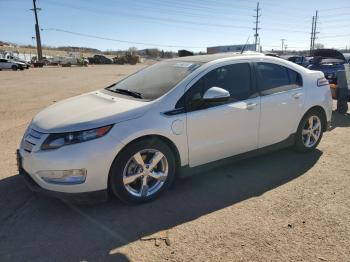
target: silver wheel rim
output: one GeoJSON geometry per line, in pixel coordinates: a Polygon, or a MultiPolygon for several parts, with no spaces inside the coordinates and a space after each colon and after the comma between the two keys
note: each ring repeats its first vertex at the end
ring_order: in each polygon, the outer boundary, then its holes
{"type": "Polygon", "coordinates": [[[164,184],[167,178],[168,172],[168,161],[163,153],[155,149],[145,149],[138,152],[131,157],[128,161],[124,169],[123,174],[123,183],[125,188],[128,192],[134,196],[144,198],[152,195],[159,191],[164,184]]]}
{"type": "Polygon", "coordinates": [[[321,121],[319,117],[315,115],[313,115],[308,119],[304,125],[302,132],[302,140],[305,147],[310,148],[314,146],[318,141],[320,137],[321,133],[321,121]]]}

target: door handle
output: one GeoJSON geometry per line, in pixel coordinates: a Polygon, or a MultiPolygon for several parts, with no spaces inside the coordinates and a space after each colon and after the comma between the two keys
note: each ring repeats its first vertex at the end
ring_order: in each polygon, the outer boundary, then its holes
{"type": "Polygon", "coordinates": [[[246,108],[247,110],[251,110],[255,108],[257,104],[257,103],[250,102],[252,103],[247,103],[246,108]]]}
{"type": "Polygon", "coordinates": [[[299,99],[302,95],[302,93],[298,92],[300,93],[295,93],[291,96],[295,99],[299,99]]]}

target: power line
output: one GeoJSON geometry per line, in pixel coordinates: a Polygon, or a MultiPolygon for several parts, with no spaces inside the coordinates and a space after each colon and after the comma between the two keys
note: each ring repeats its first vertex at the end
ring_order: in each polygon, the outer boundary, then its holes
{"type": "Polygon", "coordinates": [[[172,45],[164,45],[152,43],[138,42],[125,40],[110,38],[99,36],[88,34],[70,31],[62,29],[54,28],[47,28],[45,29],[41,29],[47,31],[52,31],[61,32],[69,34],[81,36],[91,38],[97,39],[110,41],[124,43],[141,45],[152,46],[162,47],[188,48],[207,48],[203,46],[192,46],[172,45]]]}
{"type": "Polygon", "coordinates": [[[350,36],[350,34],[340,34],[342,35],[337,35],[325,36],[319,37],[320,39],[329,38],[344,37],[350,36]]]}
{"type": "MultiPolygon", "coordinates": [[[[64,4],[56,2],[51,0],[46,0],[52,4],[64,7],[75,9],[82,11],[82,10],[98,14],[100,15],[105,14],[115,16],[116,14],[120,16],[133,17],[140,19],[165,22],[178,24],[179,23],[186,24],[190,24],[208,27],[232,28],[241,29],[249,29],[249,26],[234,25],[217,23],[211,23],[194,21],[182,20],[170,18],[162,18],[158,16],[157,17],[145,15],[137,14],[138,15],[123,12],[119,11],[115,11],[113,12],[102,9],[91,8],[76,6],[69,4],[64,4]]],[[[264,30],[269,31],[286,31],[282,28],[264,28],[264,30]]],[[[308,33],[307,31],[297,30],[289,30],[289,32],[300,33],[308,33]]]]}

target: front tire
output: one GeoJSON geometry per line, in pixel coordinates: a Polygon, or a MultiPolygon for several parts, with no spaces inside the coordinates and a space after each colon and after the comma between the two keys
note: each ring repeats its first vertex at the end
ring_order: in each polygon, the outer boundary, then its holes
{"type": "Polygon", "coordinates": [[[299,125],[298,130],[296,134],[294,147],[296,151],[301,152],[307,152],[313,150],[317,147],[321,140],[323,135],[323,130],[324,116],[317,110],[311,110],[304,116],[299,125]]]}
{"type": "Polygon", "coordinates": [[[19,68],[15,65],[14,65],[10,68],[14,71],[17,71],[18,69],[19,68]]]}
{"type": "Polygon", "coordinates": [[[176,167],[176,163],[173,151],[171,149],[167,144],[158,139],[150,138],[133,142],[125,147],[118,155],[115,159],[111,167],[109,175],[109,188],[112,193],[124,202],[131,203],[143,203],[153,200],[158,197],[167,190],[174,180],[176,167]]]}

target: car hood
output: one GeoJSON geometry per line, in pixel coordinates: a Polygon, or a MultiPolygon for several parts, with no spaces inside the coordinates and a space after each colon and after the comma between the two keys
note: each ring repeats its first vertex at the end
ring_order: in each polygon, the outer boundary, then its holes
{"type": "Polygon", "coordinates": [[[340,59],[340,60],[347,61],[346,60],[343,54],[336,50],[332,49],[318,49],[313,51],[313,56],[316,57],[329,58],[340,59]]]}
{"type": "Polygon", "coordinates": [[[148,109],[152,103],[133,99],[128,97],[120,96],[114,96],[107,91],[103,91],[101,90],[70,98],[54,104],[40,112],[34,117],[31,124],[31,128],[44,133],[53,133],[70,132],[95,128],[124,121],[141,117],[148,109]]]}

